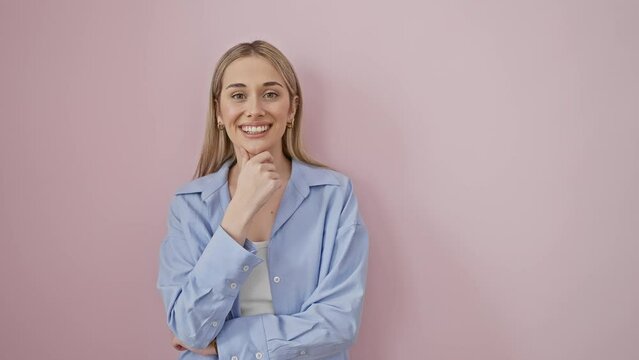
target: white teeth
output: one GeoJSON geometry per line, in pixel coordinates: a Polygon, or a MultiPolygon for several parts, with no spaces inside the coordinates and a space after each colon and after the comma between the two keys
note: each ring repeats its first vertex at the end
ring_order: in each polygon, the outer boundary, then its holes
{"type": "Polygon", "coordinates": [[[270,125],[264,125],[262,126],[242,126],[241,129],[245,132],[251,134],[261,133],[264,132],[270,128],[270,125]]]}

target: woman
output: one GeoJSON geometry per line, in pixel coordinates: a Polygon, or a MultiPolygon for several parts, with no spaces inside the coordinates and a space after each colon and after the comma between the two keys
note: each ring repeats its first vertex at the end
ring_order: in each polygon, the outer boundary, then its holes
{"type": "Polygon", "coordinates": [[[235,360],[246,359],[348,359],[348,349],[357,337],[365,291],[368,253],[368,232],[359,212],[352,184],[348,177],[313,160],[304,153],[301,138],[302,93],[295,72],[286,57],[276,48],[263,40],[237,45],[227,51],[218,62],[212,81],[205,142],[194,179],[180,187],[172,199],[168,214],[168,231],[161,246],[157,286],[161,293],[167,314],[167,323],[174,336],[172,346],[181,351],[179,359],[215,358],[235,360]]]}

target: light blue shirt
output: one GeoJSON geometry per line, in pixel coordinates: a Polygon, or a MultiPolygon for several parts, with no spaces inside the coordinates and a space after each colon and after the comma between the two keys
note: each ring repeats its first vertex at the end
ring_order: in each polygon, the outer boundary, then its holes
{"type": "Polygon", "coordinates": [[[291,175],[284,191],[272,230],[267,260],[274,313],[240,317],[239,291],[252,269],[263,261],[257,256],[255,247],[247,240],[242,247],[219,225],[230,201],[227,175],[234,161],[230,159],[216,172],[191,181],[180,187],[171,201],[168,213],[168,230],[160,248],[157,285],[162,297],[170,330],[186,345],[193,348],[205,348],[216,338],[219,356],[204,356],[188,351],[180,352],[179,359],[269,360],[300,359],[348,359],[348,350],[358,335],[365,290],[369,245],[368,232],[361,216],[351,180],[340,172],[318,167],[293,159],[291,175]]]}

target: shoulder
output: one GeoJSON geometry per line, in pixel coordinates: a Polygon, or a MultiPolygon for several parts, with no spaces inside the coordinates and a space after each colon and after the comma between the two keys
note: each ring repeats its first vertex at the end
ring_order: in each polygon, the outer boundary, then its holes
{"type": "Polygon", "coordinates": [[[227,176],[232,160],[226,160],[217,171],[201,177],[182,183],[175,192],[176,195],[199,194],[202,200],[206,199],[219,190],[227,181],[227,176]]]}
{"type": "MultiPolygon", "coordinates": [[[[211,186],[217,184],[217,173],[213,173],[208,175],[188,181],[183,183],[176,189],[175,193],[176,195],[192,193],[200,193],[211,186]]],[[[222,185],[221,182],[218,187],[222,185]]]]}
{"type": "Polygon", "coordinates": [[[303,197],[310,192],[322,198],[330,198],[342,203],[353,194],[353,185],[349,176],[342,172],[329,168],[309,164],[298,160],[294,160],[293,172],[291,176],[294,185],[303,197]]]}
{"type": "Polygon", "coordinates": [[[206,203],[215,198],[215,193],[219,194],[219,189],[221,189],[226,180],[220,175],[220,171],[184,182],[178,186],[171,197],[169,208],[175,218],[199,218],[211,215],[206,203]]]}
{"type": "Polygon", "coordinates": [[[364,226],[364,222],[359,211],[358,201],[351,178],[346,174],[337,170],[304,164],[304,174],[309,182],[309,187],[322,202],[325,202],[335,217],[334,220],[339,228],[344,228],[357,225],[364,226]]]}
{"type": "MultiPolygon", "coordinates": [[[[352,180],[347,174],[333,169],[315,166],[304,163],[300,163],[299,172],[296,178],[295,182],[302,182],[310,192],[315,194],[319,198],[323,199],[333,206],[337,207],[341,213],[348,212],[352,212],[357,213],[357,200],[352,180]],[[303,177],[303,181],[298,180],[303,177]]],[[[352,219],[353,222],[359,222],[355,219],[352,219]]],[[[304,185],[300,188],[304,189],[304,185]]]]}
{"type": "MultiPolygon", "coordinates": [[[[348,187],[351,181],[347,175],[339,171],[333,169],[312,165],[298,160],[294,160],[294,171],[297,170],[305,182],[310,186],[331,185],[341,187],[348,187]]],[[[297,174],[293,174],[294,177],[297,174]]]]}

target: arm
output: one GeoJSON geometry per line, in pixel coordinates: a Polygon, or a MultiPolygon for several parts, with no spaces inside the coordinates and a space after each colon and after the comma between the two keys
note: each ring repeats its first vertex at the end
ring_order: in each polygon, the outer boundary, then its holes
{"type": "Polygon", "coordinates": [[[245,242],[246,228],[252,217],[266,202],[281,185],[278,174],[273,163],[273,157],[267,150],[250,158],[247,150],[237,147],[235,151],[240,167],[235,195],[228,206],[221,222],[214,230],[212,237],[203,250],[202,241],[192,233],[202,229],[192,229],[183,225],[180,215],[190,210],[193,204],[187,204],[185,196],[176,196],[171,203],[168,219],[168,232],[160,249],[160,266],[157,287],[161,291],[167,315],[168,326],[179,340],[189,348],[204,350],[219,333],[239,293],[241,287],[254,267],[263,261],[255,253],[255,249],[245,242]]]}
{"type": "Polygon", "coordinates": [[[335,243],[330,254],[323,255],[330,256],[329,271],[320,281],[317,287],[303,305],[300,312],[288,315],[265,314],[235,318],[227,321],[217,337],[218,353],[221,359],[231,359],[233,355],[239,358],[258,358],[274,360],[302,359],[320,359],[347,350],[357,337],[363,304],[368,261],[368,232],[357,211],[357,202],[350,190],[349,182],[349,197],[340,217],[340,226],[334,239],[335,243]]]}
{"type": "Polygon", "coordinates": [[[168,230],[160,249],[159,268],[157,287],[161,293],[167,316],[167,323],[170,329],[179,340],[190,348],[205,349],[218,334],[243,284],[254,267],[263,261],[252,252],[239,245],[221,226],[217,227],[206,247],[202,250],[197,240],[183,234],[179,208],[186,205],[182,196],[175,196],[171,202],[168,217],[168,230]]]}

